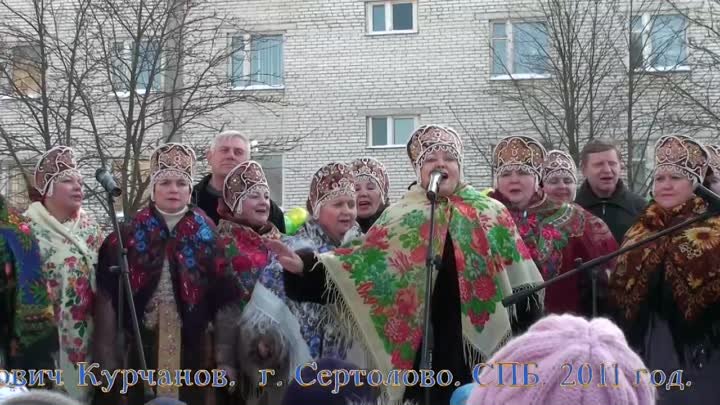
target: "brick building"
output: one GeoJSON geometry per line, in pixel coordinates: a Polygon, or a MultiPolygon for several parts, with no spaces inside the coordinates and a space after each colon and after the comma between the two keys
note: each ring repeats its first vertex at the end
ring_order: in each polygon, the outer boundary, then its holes
{"type": "MultiPolygon", "coordinates": [[[[217,118],[230,122],[226,127],[242,131],[253,139],[301,136],[303,142],[283,154],[264,153],[262,160],[270,178],[274,198],[286,207],[304,204],[312,173],[323,164],[333,160],[345,161],[362,156],[372,156],[385,163],[390,173],[391,197],[398,198],[415,178],[403,147],[413,127],[434,122],[452,126],[466,139],[465,176],[477,187],[491,186],[491,173],[487,159],[495,139],[513,133],[538,135],[520,105],[503,96],[519,83],[551,84],[549,71],[542,67],[542,49],[552,42],[544,28],[543,15],[536,1],[408,0],[292,0],[212,0],[212,7],[221,15],[237,16],[247,22],[247,29],[241,32],[226,31],[228,45],[243,50],[229,58],[225,67],[232,92],[244,92],[279,98],[283,102],[263,109],[243,104],[232,105],[217,118]]],[[[668,5],[653,3],[637,9],[628,32],[631,47],[647,69],[669,75],[699,74],[699,68],[692,69],[687,43],[694,35],[702,36],[668,5]]],[[[5,157],[3,193],[16,194],[22,185],[9,176],[14,164],[5,157]]],[[[0,99],[0,125],[9,125],[18,115],[2,104],[14,101],[0,99]]],[[[200,130],[183,133],[183,141],[207,140],[213,133],[200,130]]],[[[700,13],[704,1],[685,1],[682,6],[690,13],[700,13]]],[[[631,56],[619,57],[616,74],[619,79],[627,69],[623,63],[631,56]]],[[[620,134],[624,117],[621,110],[615,118],[620,134]]],[[[624,0],[617,10],[628,9],[624,0]]]]}

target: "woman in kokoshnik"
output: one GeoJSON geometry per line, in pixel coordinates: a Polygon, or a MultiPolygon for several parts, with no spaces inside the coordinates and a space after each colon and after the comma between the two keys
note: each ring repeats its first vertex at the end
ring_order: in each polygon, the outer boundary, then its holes
{"type": "MultiPolygon", "coordinates": [[[[431,312],[434,337],[433,370],[451,370],[456,382],[472,382],[472,369],[476,363],[488,358],[510,338],[513,332],[523,330],[542,314],[542,295],[534,295],[508,310],[501,303],[502,298],[514,292],[527,289],[542,282],[542,278],[519,235],[508,212],[501,204],[477,191],[462,181],[462,141],[454,130],[436,125],[421,126],[412,134],[407,146],[408,154],[418,177],[418,183],[399,201],[388,208],[362,241],[356,241],[326,254],[308,255],[304,252],[296,253],[281,244],[272,244],[285,268],[288,282],[304,288],[295,288],[292,297],[302,300],[327,300],[334,304],[349,333],[365,347],[370,368],[379,368],[386,376],[391,369],[418,369],[422,343],[426,253],[429,236],[430,201],[425,197],[431,171],[439,170],[448,176],[440,185],[434,248],[443,258],[435,279],[431,312]],[[325,287],[331,292],[324,296],[325,287]]],[[[423,387],[386,386],[384,390],[383,404],[395,404],[405,400],[418,401],[423,398],[423,387]]],[[[435,385],[431,390],[433,403],[447,403],[454,389],[435,385]]]]}
{"type": "MultiPolygon", "coordinates": [[[[159,371],[154,374],[156,395],[178,399],[189,405],[203,405],[215,395],[214,389],[195,385],[175,385],[175,370],[190,370],[190,379],[199,370],[210,370],[213,365],[211,325],[219,310],[232,302],[240,293],[225,262],[213,221],[200,209],[190,204],[196,154],[188,145],[170,142],[158,147],[150,157],[150,203],[121,227],[126,248],[130,283],[134,302],[148,369],[159,371]]],[[[118,273],[113,270],[119,261],[117,233],[112,233],[102,245],[98,270],[98,292],[95,310],[98,326],[94,337],[95,357],[101,369],[113,371],[124,368],[139,369],[138,348],[133,337],[133,326],[127,302],[118,303],[118,273]],[[118,326],[117,313],[119,305],[123,305],[123,326],[118,326]],[[125,334],[125,347],[118,348],[117,342],[119,334],[125,334]]],[[[96,393],[96,404],[113,405],[125,400],[131,405],[144,403],[144,385],[142,380],[122,396],[117,383],[110,393],[96,393]]],[[[231,326],[215,323],[215,331],[231,326]]]]}
{"type": "MultiPolygon", "coordinates": [[[[649,370],[663,370],[668,382],[659,386],[657,405],[688,404],[720,404],[720,390],[716,384],[720,362],[720,218],[715,215],[617,257],[617,270],[610,276],[610,300],[617,312],[615,320],[625,333],[629,344],[638,352],[649,370]],[[681,370],[681,379],[688,385],[683,389],[676,384],[677,370],[681,370]]],[[[625,235],[622,246],[630,245],[646,239],[666,228],[706,213],[710,207],[704,199],[694,194],[695,186],[703,183],[712,155],[698,141],[686,136],[662,136],[656,143],[652,190],[653,200],[625,235]]]]}
{"type": "MultiPolygon", "coordinates": [[[[489,195],[506,205],[512,216],[522,238],[545,279],[550,279],[576,268],[576,259],[587,261],[617,250],[617,244],[606,224],[601,220],[573,202],[558,202],[550,199],[541,187],[546,156],[545,148],[535,139],[525,136],[510,136],[500,140],[494,149],[493,160],[496,189],[489,195]]],[[[592,284],[590,271],[582,274],[576,274],[548,287],[545,294],[545,310],[549,313],[562,313],[569,312],[585,316],[592,316],[592,284]]],[[[598,306],[600,316],[605,310],[607,274],[615,268],[612,261],[598,271],[598,306]]]]}
{"type": "Polygon", "coordinates": [[[78,170],[73,150],[65,146],[57,146],[46,152],[36,166],[34,176],[35,186],[42,200],[32,203],[24,214],[28,218],[33,233],[38,240],[43,264],[43,271],[48,284],[49,298],[54,307],[56,328],[59,336],[57,367],[63,370],[63,388],[76,400],[87,403],[92,392],[88,386],[79,386],[79,374],[78,363],[91,361],[90,350],[93,343],[90,338],[93,332],[93,305],[95,293],[95,268],[97,264],[99,247],[103,239],[101,229],[95,220],[82,209],[84,195],[82,175],[78,170]]]}
{"type": "Polygon", "coordinates": [[[289,302],[284,289],[283,270],[276,257],[266,246],[263,238],[279,240],[282,235],[269,219],[270,208],[269,187],[261,165],[254,161],[245,161],[230,171],[224,181],[223,196],[224,205],[219,208],[220,220],[218,230],[226,259],[241,286],[239,305],[230,306],[218,313],[217,324],[226,326],[217,331],[215,344],[217,368],[228,370],[229,378],[235,381],[237,376],[242,385],[224,400],[223,405],[248,404],[276,405],[281,401],[290,378],[294,377],[296,368],[312,360],[308,347],[300,331],[300,322],[288,306],[289,302]],[[276,373],[264,390],[258,392],[260,369],[274,369],[276,373]],[[276,387],[277,380],[285,380],[284,386],[276,387]]]}
{"type": "Polygon", "coordinates": [[[547,156],[543,164],[542,177],[542,188],[548,199],[560,203],[574,203],[577,192],[577,168],[573,159],[568,153],[560,150],[552,150],[547,152],[547,156]]]}
{"type": "Polygon", "coordinates": [[[357,221],[363,233],[366,233],[389,205],[389,178],[386,169],[382,163],[373,158],[359,158],[350,163],[352,173],[355,178],[356,201],[357,211],[357,221]]]}
{"type": "Polygon", "coordinates": [[[47,283],[42,270],[42,264],[38,242],[33,235],[28,220],[9,205],[4,197],[0,196],[0,369],[54,369],[52,353],[57,350],[58,344],[57,330],[53,321],[53,307],[48,299],[47,283]]]}
{"type": "MultiPolygon", "coordinates": [[[[304,251],[310,258],[316,253],[328,252],[340,246],[345,242],[363,237],[357,221],[355,181],[351,168],[347,164],[333,162],[325,165],[316,172],[312,179],[307,204],[311,217],[293,237],[283,237],[282,242],[292,249],[304,251]]],[[[310,349],[312,359],[325,358],[345,359],[353,344],[340,331],[340,326],[329,315],[327,306],[320,302],[293,302],[292,309],[301,322],[301,331],[310,349]]],[[[290,294],[298,288],[304,288],[304,285],[298,285],[285,277],[284,282],[286,293],[290,294]]],[[[268,247],[281,242],[268,239],[268,247]]],[[[321,292],[324,287],[320,286],[315,292],[321,292]]]]}

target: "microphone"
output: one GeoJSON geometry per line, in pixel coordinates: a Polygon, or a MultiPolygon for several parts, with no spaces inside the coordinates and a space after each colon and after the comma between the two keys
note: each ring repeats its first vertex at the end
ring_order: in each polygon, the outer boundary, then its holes
{"type": "Polygon", "coordinates": [[[433,170],[430,175],[429,183],[427,189],[427,195],[428,199],[435,200],[437,196],[438,191],[440,182],[443,179],[447,179],[448,175],[438,170],[433,170]]]}
{"type": "Polygon", "coordinates": [[[720,212],[720,195],[717,194],[701,184],[699,184],[694,191],[696,195],[700,196],[704,200],[707,202],[712,211],[720,212]]]}
{"type": "Polygon", "coordinates": [[[96,170],[95,177],[98,183],[102,186],[104,190],[112,196],[117,197],[121,195],[122,193],[121,189],[118,187],[114,179],[110,173],[106,168],[102,167],[96,170]]]}

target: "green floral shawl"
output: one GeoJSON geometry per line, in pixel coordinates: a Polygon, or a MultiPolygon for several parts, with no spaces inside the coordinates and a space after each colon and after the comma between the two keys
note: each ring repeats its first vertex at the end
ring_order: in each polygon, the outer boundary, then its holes
{"type": "MultiPolygon", "coordinates": [[[[330,299],[346,329],[369,353],[369,365],[386,373],[393,369],[412,369],[415,356],[422,342],[425,259],[429,234],[430,203],[421,187],[414,186],[400,201],[388,208],[369,231],[365,239],[317,256],[326,268],[330,299]]],[[[503,307],[501,299],[514,292],[532,287],[543,280],[520,236],[509,213],[502,204],[468,186],[460,186],[454,195],[439,202],[436,213],[435,252],[442,252],[447,234],[452,237],[459,284],[465,354],[470,365],[490,357],[511,336],[511,319],[514,312],[503,307]]],[[[386,386],[383,403],[398,403],[403,399],[404,387],[386,386]]]]}

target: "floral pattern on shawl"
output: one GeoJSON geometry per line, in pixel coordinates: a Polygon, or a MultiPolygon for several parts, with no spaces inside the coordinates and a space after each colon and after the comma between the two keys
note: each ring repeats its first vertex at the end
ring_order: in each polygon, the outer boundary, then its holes
{"type": "MultiPolygon", "coordinates": [[[[298,303],[293,302],[292,308],[301,321],[301,331],[309,346],[311,355],[314,359],[325,358],[345,359],[351,343],[341,332],[339,326],[333,321],[329,321],[326,305],[308,302],[298,303]]],[[[310,249],[317,253],[329,252],[338,247],[316,221],[311,219],[292,237],[286,237],[282,240],[293,250],[310,249]]],[[[344,240],[353,240],[362,236],[359,226],[355,226],[346,233],[344,240]]]]}
{"type": "MultiPolygon", "coordinates": [[[[371,366],[387,373],[391,369],[411,369],[422,339],[425,260],[429,236],[430,204],[423,189],[416,185],[399,201],[388,208],[369,231],[364,240],[356,241],[317,257],[327,268],[327,284],[333,306],[339,313],[347,330],[369,350],[371,366]]],[[[468,365],[487,358],[510,337],[512,311],[505,309],[500,302],[504,296],[540,283],[542,279],[517,231],[507,210],[499,203],[479,193],[469,186],[461,186],[453,195],[438,204],[435,238],[432,242],[436,251],[441,252],[448,234],[452,238],[459,285],[462,332],[468,365]]],[[[403,397],[403,387],[387,386],[383,403],[395,403],[403,397]]]]}
{"type": "MultiPolygon", "coordinates": [[[[616,270],[610,279],[610,299],[622,311],[622,315],[626,320],[633,321],[648,298],[650,276],[664,266],[665,279],[670,286],[677,305],[686,320],[693,321],[702,315],[705,309],[718,303],[720,297],[720,217],[715,216],[697,223],[686,229],[664,237],[622,255],[618,258],[616,270]]],[[[626,234],[623,246],[635,243],[661,230],[685,220],[707,212],[707,204],[702,198],[696,197],[679,206],[669,210],[662,209],[655,201],[649,205],[637,221],[626,234]]]]}
{"type": "Polygon", "coordinates": [[[294,374],[296,367],[312,360],[307,346],[301,333],[300,321],[292,310],[293,302],[286,296],[282,265],[277,261],[277,256],[268,249],[262,238],[279,240],[282,235],[272,223],[259,233],[247,226],[239,224],[232,220],[222,219],[218,229],[226,259],[232,268],[233,274],[240,285],[239,304],[239,311],[225,311],[219,315],[216,338],[216,348],[219,364],[228,365],[240,364],[246,377],[252,378],[251,387],[257,388],[257,369],[274,368],[280,378],[288,378],[294,374]],[[272,358],[257,362],[255,342],[260,338],[265,339],[274,349],[272,358]]]}
{"type": "MultiPolygon", "coordinates": [[[[171,231],[153,205],[140,210],[129,223],[122,228],[128,252],[130,282],[137,313],[145,315],[145,310],[160,280],[164,261],[167,260],[184,332],[193,332],[182,339],[191,338],[190,344],[198,343],[193,339],[200,339],[218,308],[231,302],[237,291],[226,279],[230,277],[212,221],[200,209],[194,208],[187,211],[171,231]]],[[[113,232],[103,245],[98,280],[99,287],[108,293],[117,309],[117,276],[108,269],[117,262],[117,237],[113,232]]],[[[131,319],[127,315],[126,322],[131,319]]]]}
{"type": "Polygon", "coordinates": [[[269,232],[261,236],[250,228],[227,220],[221,220],[218,230],[226,258],[233,269],[234,276],[238,279],[241,286],[241,294],[238,301],[244,306],[249,300],[256,282],[262,284],[281,299],[287,302],[287,296],[285,292],[282,266],[277,261],[272,259],[271,253],[263,243],[262,238],[280,239],[281,233],[273,226],[269,232]]]}
{"type": "MultiPolygon", "coordinates": [[[[575,260],[580,259],[584,262],[617,250],[617,244],[607,226],[604,222],[575,203],[560,203],[551,201],[542,193],[535,196],[527,209],[523,210],[510,208],[510,212],[522,238],[546,280],[560,275],[575,268],[575,260]]],[[[561,313],[570,311],[583,314],[591,308],[591,302],[585,306],[589,298],[584,295],[591,286],[586,280],[585,275],[575,275],[547,288],[546,293],[546,310],[561,313]]],[[[602,294],[606,285],[607,273],[600,273],[599,286],[602,294]]],[[[509,206],[509,202],[499,192],[494,192],[490,195],[509,206]]],[[[604,269],[613,269],[615,264],[611,261],[604,269]]]]}
{"type": "MultiPolygon", "coordinates": [[[[53,305],[59,337],[60,352],[60,365],[65,372],[65,380],[76,381],[77,367],[75,363],[89,360],[90,338],[92,334],[92,314],[95,295],[95,267],[97,263],[99,247],[103,239],[100,227],[84,210],[80,209],[75,217],[63,223],[56,220],[39,201],[30,205],[25,214],[31,222],[31,227],[38,240],[43,261],[43,270],[49,287],[49,298],[53,305]]],[[[72,390],[76,384],[66,384],[67,389],[72,390]]],[[[77,399],[79,394],[70,392],[77,399]]]]}
{"type": "MultiPolygon", "coordinates": [[[[8,337],[17,339],[19,352],[30,354],[32,345],[52,335],[55,330],[53,322],[54,310],[48,299],[47,283],[43,274],[38,241],[33,236],[28,220],[20,215],[17,211],[7,205],[5,199],[0,195],[0,271],[5,272],[0,277],[0,296],[8,300],[0,303],[2,310],[14,309],[4,317],[9,323],[3,326],[12,326],[13,330],[7,330],[8,337]]],[[[40,365],[20,364],[21,368],[50,367],[51,364],[40,365]]],[[[48,350],[52,348],[41,348],[48,350]]]]}

